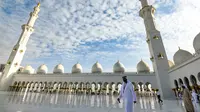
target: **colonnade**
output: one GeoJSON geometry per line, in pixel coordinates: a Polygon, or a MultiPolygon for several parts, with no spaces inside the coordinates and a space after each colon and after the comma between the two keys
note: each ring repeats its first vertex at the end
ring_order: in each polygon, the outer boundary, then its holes
{"type": "MultiPolygon", "coordinates": [[[[74,94],[86,94],[97,95],[101,94],[110,95],[119,95],[121,89],[122,83],[120,82],[103,82],[105,83],[99,82],[76,82],[34,82],[16,81],[9,87],[9,91],[23,92],[27,92],[46,93],[55,93],[74,94]]],[[[147,82],[146,83],[140,82],[138,83],[132,82],[134,88],[137,94],[143,96],[151,96],[155,94],[155,92],[159,89],[154,89],[151,87],[151,83],[147,82]]]]}
{"type": "MultiPolygon", "coordinates": [[[[180,78],[174,80],[174,84],[175,88],[173,88],[173,90],[175,94],[176,97],[179,97],[179,95],[182,91],[182,88],[180,87],[185,86],[191,91],[192,91],[192,89],[198,94],[200,94],[200,85],[198,85],[198,82],[195,76],[194,75],[190,75],[189,79],[188,77],[184,77],[182,78],[184,79],[180,78]]],[[[200,73],[197,75],[200,76],[200,73]]],[[[198,79],[200,82],[199,76],[198,79]]]]}

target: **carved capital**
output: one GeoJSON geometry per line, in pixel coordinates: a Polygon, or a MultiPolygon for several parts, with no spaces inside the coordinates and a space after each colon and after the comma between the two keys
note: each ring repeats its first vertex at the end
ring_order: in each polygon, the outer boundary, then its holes
{"type": "Polygon", "coordinates": [[[34,28],[33,27],[26,24],[24,24],[23,26],[22,24],[22,29],[25,31],[34,32],[34,28]]]}
{"type": "Polygon", "coordinates": [[[149,12],[153,15],[154,14],[156,9],[152,6],[148,5],[149,6],[144,6],[139,12],[139,16],[143,18],[144,18],[145,14],[149,12]]]}
{"type": "Polygon", "coordinates": [[[34,17],[38,18],[38,14],[35,12],[31,12],[30,15],[32,17],[34,17]]]}

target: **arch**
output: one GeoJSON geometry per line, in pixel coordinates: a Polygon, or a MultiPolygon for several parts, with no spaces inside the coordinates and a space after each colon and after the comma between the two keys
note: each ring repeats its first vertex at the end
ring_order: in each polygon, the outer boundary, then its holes
{"type": "Polygon", "coordinates": [[[137,87],[137,86],[135,82],[132,82],[132,84],[135,90],[137,87]]]}
{"type": "Polygon", "coordinates": [[[80,82],[79,86],[79,90],[83,91],[85,87],[83,82],[80,82]]]}
{"type": "Polygon", "coordinates": [[[197,80],[195,76],[194,75],[190,75],[190,80],[193,85],[197,84],[197,80]]]}
{"type": "Polygon", "coordinates": [[[112,91],[110,92],[114,95],[116,91],[116,84],[113,82],[111,82],[110,85],[110,89],[108,89],[112,91]]]}
{"type": "Polygon", "coordinates": [[[62,87],[64,88],[62,89],[67,89],[67,82],[64,82],[62,87]]]}
{"type": "Polygon", "coordinates": [[[146,88],[145,86],[146,91],[152,91],[152,86],[150,82],[146,82],[145,84],[146,88]]]}
{"type": "Polygon", "coordinates": [[[41,82],[39,82],[38,89],[37,91],[40,92],[41,91],[43,87],[43,83],[41,82]]]}
{"type": "Polygon", "coordinates": [[[96,88],[98,91],[99,93],[102,88],[102,82],[98,82],[97,84],[97,88],[96,88]]]}
{"type": "Polygon", "coordinates": [[[178,81],[176,80],[174,80],[174,84],[176,89],[180,88],[179,87],[178,85],[178,81]]]}
{"type": "Polygon", "coordinates": [[[78,90],[79,84],[78,82],[75,82],[73,88],[77,90],[78,90]]]}
{"type": "Polygon", "coordinates": [[[183,85],[183,81],[180,77],[178,80],[179,81],[179,85],[182,86],[183,85]]]}
{"type": "Polygon", "coordinates": [[[197,93],[199,93],[199,86],[198,86],[196,77],[193,75],[191,75],[190,78],[190,80],[193,86],[194,91],[197,93]]]}
{"type": "Polygon", "coordinates": [[[21,85],[21,81],[19,81],[17,85],[18,86],[20,86],[21,85]]]}
{"type": "Polygon", "coordinates": [[[122,84],[121,82],[118,82],[116,86],[116,89],[118,93],[120,93],[122,84]]]}
{"type": "Polygon", "coordinates": [[[109,83],[108,82],[104,82],[103,86],[104,86],[105,93],[108,95],[109,93],[109,83]]]}
{"type": "Polygon", "coordinates": [[[97,85],[95,84],[97,83],[93,82],[91,84],[91,88],[92,94],[95,94],[97,85]]]}
{"type": "Polygon", "coordinates": [[[199,81],[200,81],[200,71],[197,76],[199,81]]]}
{"type": "Polygon", "coordinates": [[[45,81],[42,86],[43,88],[43,90],[47,90],[48,86],[48,83],[45,81]]]}
{"type": "Polygon", "coordinates": [[[31,82],[29,86],[30,90],[29,88],[30,91],[31,93],[34,88],[34,82],[31,82]]]}
{"type": "Polygon", "coordinates": [[[184,77],[184,84],[186,85],[189,90],[191,90],[189,80],[187,77],[184,77]]]}
{"type": "Polygon", "coordinates": [[[23,88],[24,87],[26,83],[25,82],[24,80],[22,83],[23,88]]]}
{"type": "Polygon", "coordinates": [[[18,86],[16,85],[18,84],[16,80],[13,84],[13,86],[18,86]]]}
{"type": "Polygon", "coordinates": [[[141,82],[139,82],[138,85],[138,90],[140,91],[144,91],[144,84],[141,82]]]}
{"type": "Polygon", "coordinates": [[[90,83],[88,82],[86,82],[85,87],[86,85],[86,89],[90,89],[90,83]]]}

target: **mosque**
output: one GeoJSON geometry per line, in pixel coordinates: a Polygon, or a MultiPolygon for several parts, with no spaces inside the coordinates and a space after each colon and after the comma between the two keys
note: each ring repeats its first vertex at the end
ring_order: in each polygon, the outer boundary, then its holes
{"type": "Polygon", "coordinates": [[[15,91],[38,92],[53,92],[74,93],[97,94],[115,94],[119,93],[121,85],[121,77],[125,75],[132,83],[135,89],[138,94],[145,94],[152,95],[155,91],[159,90],[165,98],[173,96],[177,96],[177,92],[182,85],[186,85],[190,89],[194,89],[198,92],[200,92],[199,86],[200,84],[200,72],[199,68],[200,62],[200,33],[194,38],[193,45],[196,53],[192,54],[186,50],[180,49],[174,54],[173,61],[168,60],[159,30],[156,28],[154,19],[155,8],[147,3],[147,0],[141,0],[142,8],[139,12],[140,16],[144,19],[144,25],[145,23],[147,37],[146,41],[149,46],[150,56],[150,60],[152,61],[153,65],[154,72],[150,72],[149,66],[142,60],[137,64],[137,72],[126,72],[123,64],[118,60],[113,66],[113,72],[107,73],[103,72],[103,68],[99,62],[94,63],[94,64],[91,68],[91,73],[82,73],[83,68],[80,63],[76,63],[72,68],[71,73],[64,73],[64,66],[61,64],[56,65],[53,71],[53,73],[49,73],[47,65],[44,64],[40,66],[36,70],[29,65],[24,67],[20,66],[23,57],[26,50],[26,46],[30,36],[34,30],[33,26],[38,16],[40,9],[40,4],[34,7],[34,11],[30,13],[30,17],[27,24],[22,25],[22,32],[18,41],[16,45],[15,45],[7,62],[7,64],[1,66],[0,69],[2,72],[1,80],[0,84],[1,90],[15,91]]]}

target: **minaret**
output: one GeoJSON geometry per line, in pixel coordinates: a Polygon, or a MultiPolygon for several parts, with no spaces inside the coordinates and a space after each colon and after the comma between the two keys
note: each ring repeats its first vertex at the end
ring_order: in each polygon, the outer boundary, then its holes
{"type": "Polygon", "coordinates": [[[35,22],[38,17],[38,14],[40,10],[40,4],[39,2],[35,8],[34,6],[34,11],[30,13],[30,17],[27,23],[27,24],[22,25],[22,32],[19,39],[17,43],[14,47],[10,55],[4,70],[3,73],[3,75],[1,79],[0,85],[0,89],[3,90],[7,90],[10,85],[12,78],[13,74],[18,70],[22,61],[24,54],[26,50],[26,46],[30,36],[33,33],[34,29],[33,27],[35,22]]]}
{"type": "Polygon", "coordinates": [[[174,97],[172,90],[170,86],[170,82],[168,72],[168,68],[169,68],[167,56],[165,50],[161,36],[160,32],[156,27],[154,19],[155,8],[152,6],[148,4],[147,0],[140,0],[141,4],[142,4],[142,8],[139,13],[140,15],[144,20],[144,22],[146,30],[147,40],[146,40],[149,47],[151,58],[150,58],[153,64],[153,68],[155,71],[156,76],[158,84],[159,90],[161,94],[165,99],[169,99],[174,97]]]}

